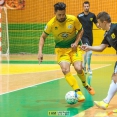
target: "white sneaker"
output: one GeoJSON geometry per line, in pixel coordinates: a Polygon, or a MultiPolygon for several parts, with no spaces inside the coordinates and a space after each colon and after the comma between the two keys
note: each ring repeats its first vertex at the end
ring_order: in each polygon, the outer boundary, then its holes
{"type": "Polygon", "coordinates": [[[94,101],[94,104],[98,107],[103,109],[106,110],[109,104],[104,102],[105,101],[94,101]]]}
{"type": "Polygon", "coordinates": [[[89,68],[88,67],[87,72],[90,74],[92,74],[92,70],[89,68]]]}

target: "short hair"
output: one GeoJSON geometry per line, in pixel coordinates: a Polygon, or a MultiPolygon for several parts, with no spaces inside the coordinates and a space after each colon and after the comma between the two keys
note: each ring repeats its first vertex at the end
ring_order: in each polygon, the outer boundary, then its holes
{"type": "Polygon", "coordinates": [[[60,10],[65,10],[66,8],[66,4],[62,2],[59,2],[54,5],[54,9],[55,11],[60,10]]]}
{"type": "Polygon", "coordinates": [[[90,7],[90,2],[88,1],[84,1],[83,4],[84,7],[84,4],[89,4],[90,7]]]}
{"type": "Polygon", "coordinates": [[[107,12],[103,11],[103,12],[98,13],[97,17],[97,21],[99,19],[101,22],[106,21],[109,23],[111,22],[111,18],[109,14],[107,12]]]}

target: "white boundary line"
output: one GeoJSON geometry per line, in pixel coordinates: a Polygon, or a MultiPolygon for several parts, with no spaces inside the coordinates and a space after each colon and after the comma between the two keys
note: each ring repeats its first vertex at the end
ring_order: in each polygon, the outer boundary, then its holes
{"type": "MultiPolygon", "coordinates": [[[[33,85],[22,88],[20,88],[16,90],[11,91],[3,93],[0,94],[1,95],[13,92],[17,91],[28,88],[38,85],[43,84],[54,81],[64,78],[62,77],[60,78],[56,78],[58,79],[51,80],[44,82],[33,85]]],[[[93,71],[98,69],[106,67],[111,66],[111,64],[107,64],[109,65],[106,65],[102,67],[100,67],[93,69],[93,71]]],[[[77,74],[72,74],[75,75],[77,74]]],[[[53,70],[52,69],[52,71],[53,71],[53,70]]]]}

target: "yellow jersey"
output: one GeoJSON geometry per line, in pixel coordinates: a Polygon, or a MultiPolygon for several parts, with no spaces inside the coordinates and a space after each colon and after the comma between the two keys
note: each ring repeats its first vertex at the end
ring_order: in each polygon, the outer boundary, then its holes
{"type": "Polygon", "coordinates": [[[74,43],[76,39],[77,33],[80,29],[81,31],[82,26],[78,19],[74,16],[72,15],[66,15],[66,20],[63,22],[59,22],[56,18],[56,16],[51,19],[47,24],[44,30],[44,31],[48,36],[51,32],[53,34],[55,42],[55,48],[70,48],[72,43],[74,43]]]}

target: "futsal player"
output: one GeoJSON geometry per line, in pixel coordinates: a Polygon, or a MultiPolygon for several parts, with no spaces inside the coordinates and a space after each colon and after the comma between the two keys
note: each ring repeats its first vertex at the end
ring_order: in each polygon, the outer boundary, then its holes
{"type": "Polygon", "coordinates": [[[79,49],[79,45],[81,45],[80,39],[81,39],[83,32],[82,26],[78,19],[75,16],[71,15],[66,15],[66,4],[62,2],[59,2],[54,5],[55,18],[54,16],[47,24],[40,38],[39,45],[38,59],[41,63],[43,59],[43,55],[42,52],[45,40],[50,33],[52,33],[54,37],[55,45],[55,51],[57,55],[57,59],[58,63],[59,64],[67,82],[72,87],[74,91],[78,93],[79,97],[78,96],[78,101],[80,101],[80,102],[85,100],[85,98],[78,85],[77,81],[70,71],[70,65],[72,64],[77,73],[78,76],[81,80],[83,85],[92,96],[93,94],[94,96],[95,92],[91,86],[86,82],[86,77],[83,70],[82,69],[82,52],[80,48],[79,49]]]}
{"type": "MultiPolygon", "coordinates": [[[[93,51],[100,52],[104,50],[104,49],[108,47],[113,47],[115,50],[116,53],[117,49],[117,23],[113,24],[115,23],[111,23],[111,19],[110,15],[106,12],[101,12],[97,15],[97,19],[100,27],[104,30],[105,30],[104,38],[101,44],[102,45],[97,46],[93,46],[83,45],[81,47],[83,50],[88,51],[92,50],[93,51]]],[[[103,109],[106,109],[108,106],[111,100],[117,91],[117,60],[115,63],[114,71],[112,75],[112,79],[108,92],[107,96],[101,101],[94,101],[95,105],[103,109]]],[[[114,110],[112,111],[117,113],[117,109],[114,110]]]]}
{"type": "MultiPolygon", "coordinates": [[[[97,22],[95,14],[89,11],[90,7],[90,5],[89,1],[85,1],[83,4],[83,7],[84,11],[82,13],[78,14],[77,18],[78,18],[83,27],[84,32],[81,41],[82,39],[82,43],[88,45],[92,46],[93,42],[93,33],[92,31],[93,27],[93,23],[98,27],[99,27],[97,22]]],[[[87,73],[92,74],[91,65],[90,67],[91,61],[92,51],[89,51],[84,54],[84,59],[83,66],[85,73],[89,72],[87,73]],[[87,65],[87,70],[86,67],[86,63],[87,65]]]]}

